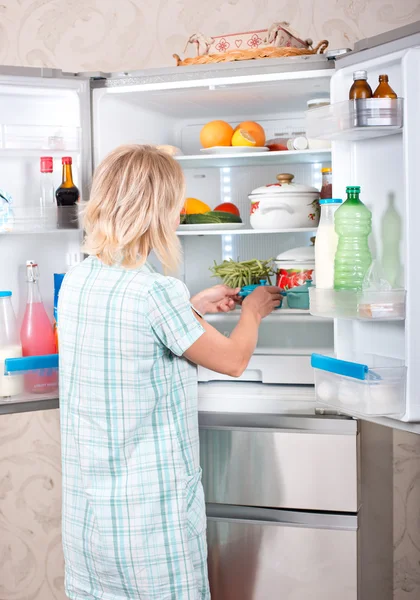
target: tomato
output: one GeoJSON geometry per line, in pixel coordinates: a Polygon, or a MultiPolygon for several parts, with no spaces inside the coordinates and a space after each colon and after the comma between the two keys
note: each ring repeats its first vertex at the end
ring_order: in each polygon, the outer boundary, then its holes
{"type": "Polygon", "coordinates": [[[240,213],[239,209],[232,203],[226,202],[216,206],[215,211],[227,212],[233,214],[240,217],[240,213]]]}

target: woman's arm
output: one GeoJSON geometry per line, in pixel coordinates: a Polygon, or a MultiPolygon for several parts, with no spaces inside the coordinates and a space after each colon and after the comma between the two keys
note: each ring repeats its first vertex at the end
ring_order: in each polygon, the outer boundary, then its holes
{"type": "Polygon", "coordinates": [[[196,364],[220,373],[235,377],[239,377],[244,372],[255,349],[258,338],[258,329],[262,319],[279,306],[281,297],[280,290],[274,287],[260,286],[243,301],[240,319],[237,325],[228,339],[213,327],[196,315],[201,324],[205,330],[204,334],[188,348],[184,355],[187,359],[196,364]]]}

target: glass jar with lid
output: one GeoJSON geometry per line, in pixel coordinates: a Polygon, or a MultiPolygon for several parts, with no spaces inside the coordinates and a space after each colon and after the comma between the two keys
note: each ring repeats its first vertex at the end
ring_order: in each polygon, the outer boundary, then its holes
{"type": "Polygon", "coordinates": [[[321,172],[322,174],[322,184],[320,194],[320,199],[325,199],[332,198],[332,170],[331,166],[326,168],[322,168],[321,172]]]}

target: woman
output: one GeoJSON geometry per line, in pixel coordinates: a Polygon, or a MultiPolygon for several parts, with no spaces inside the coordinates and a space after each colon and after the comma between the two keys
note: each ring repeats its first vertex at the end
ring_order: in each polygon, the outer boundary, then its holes
{"type": "Polygon", "coordinates": [[[230,338],[226,338],[202,319],[204,313],[233,309],[237,291],[218,285],[191,298],[183,282],[154,272],[145,260],[153,249],[166,271],[175,270],[181,253],[176,232],[184,196],[184,181],[181,167],[171,157],[150,147],[128,146],[115,149],[97,168],[84,216],[85,240],[84,251],[90,256],[66,275],[59,299],[60,392],[63,470],[63,543],[66,566],[66,593],[72,600],[202,600],[210,598],[206,567],[205,506],[200,472],[197,412],[197,365],[238,377],[245,369],[256,345],[259,323],[280,303],[279,289],[260,287],[243,302],[240,319],[230,338]]]}

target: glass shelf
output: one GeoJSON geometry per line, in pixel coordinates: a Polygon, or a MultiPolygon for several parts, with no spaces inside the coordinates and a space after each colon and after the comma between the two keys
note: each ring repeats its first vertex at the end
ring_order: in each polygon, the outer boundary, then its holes
{"type": "Polygon", "coordinates": [[[248,229],[244,227],[243,229],[222,229],[206,230],[200,229],[197,224],[197,229],[191,230],[177,229],[177,235],[182,236],[224,235],[232,235],[275,234],[304,233],[316,232],[318,227],[310,228],[277,229],[248,229]]]}
{"type": "Polygon", "coordinates": [[[185,168],[223,167],[269,165],[297,164],[298,163],[319,163],[331,161],[331,149],[326,149],[295,151],[282,151],[259,153],[235,153],[235,149],[232,147],[232,153],[220,155],[201,154],[195,155],[176,156],[175,159],[185,168]]]}

